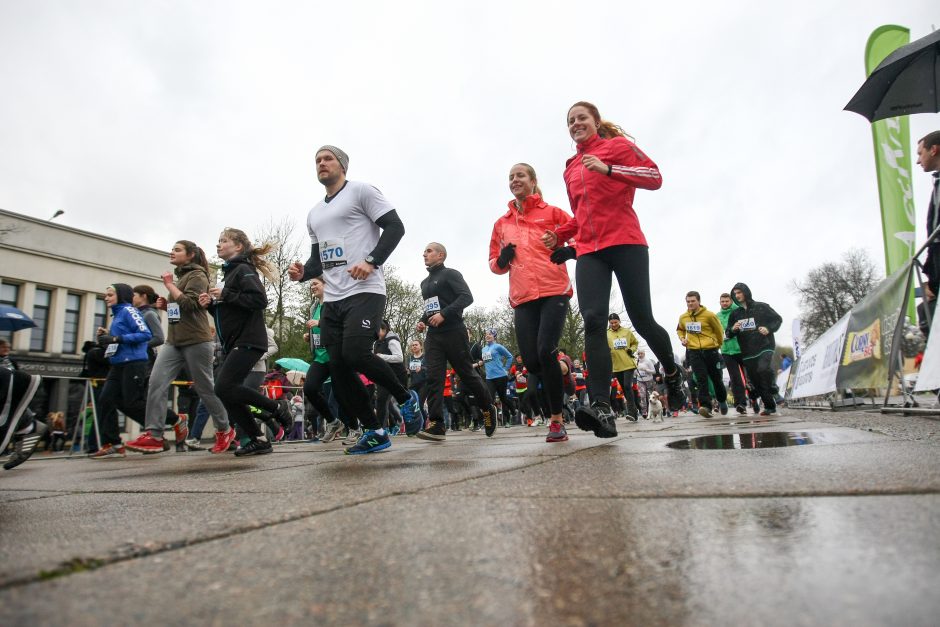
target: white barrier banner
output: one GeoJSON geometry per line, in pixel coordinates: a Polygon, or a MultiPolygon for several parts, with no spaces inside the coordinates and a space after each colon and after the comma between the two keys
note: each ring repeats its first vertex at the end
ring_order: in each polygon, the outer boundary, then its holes
{"type": "Polygon", "coordinates": [[[791,366],[785,370],[781,371],[777,376],[776,382],[779,392],[782,397],[786,395],[788,383],[790,375],[793,370],[792,364],[791,366]]]}
{"type": "Polygon", "coordinates": [[[800,398],[825,394],[836,390],[836,380],[849,319],[849,314],[847,314],[809,346],[803,349],[801,358],[794,365],[794,378],[789,398],[800,398]]]}
{"type": "Polygon", "coordinates": [[[937,316],[934,315],[931,325],[931,332],[928,338],[927,345],[915,387],[915,392],[928,391],[940,388],[940,326],[936,322],[937,316]]]}

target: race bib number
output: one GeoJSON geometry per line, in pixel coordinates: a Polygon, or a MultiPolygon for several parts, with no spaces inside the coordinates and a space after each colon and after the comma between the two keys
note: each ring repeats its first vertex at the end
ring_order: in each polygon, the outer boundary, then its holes
{"type": "Polygon", "coordinates": [[[493,357],[492,353],[490,352],[487,352],[483,353],[482,358],[484,362],[488,362],[492,361],[493,357]]]}
{"type": "Polygon", "coordinates": [[[627,339],[623,338],[616,338],[613,342],[614,349],[626,349],[628,345],[627,339]]]}
{"type": "Polygon", "coordinates": [[[441,311],[441,307],[437,296],[433,296],[425,300],[425,309],[427,314],[432,315],[441,311]]]}
{"type": "Polygon", "coordinates": [[[757,327],[756,322],[754,318],[748,318],[746,319],[742,319],[742,323],[740,329],[743,330],[755,330],[757,327]]]}
{"type": "Polygon", "coordinates": [[[687,333],[695,333],[697,334],[702,332],[702,326],[700,322],[688,322],[685,326],[687,333]]]}
{"type": "Polygon", "coordinates": [[[107,346],[104,355],[107,359],[115,355],[120,345],[116,343],[112,343],[107,346]]]}
{"type": "Polygon", "coordinates": [[[420,370],[421,365],[421,361],[419,360],[411,360],[409,363],[409,370],[413,372],[416,372],[420,370]]]}
{"type": "Polygon", "coordinates": [[[178,303],[172,302],[167,302],[166,308],[169,324],[177,323],[180,321],[181,317],[180,307],[178,303]]]}
{"type": "Polygon", "coordinates": [[[344,239],[340,238],[321,242],[320,250],[322,265],[324,269],[328,269],[339,266],[347,265],[346,249],[344,239]]]}
{"type": "Polygon", "coordinates": [[[318,334],[312,334],[311,337],[312,344],[314,348],[320,348],[321,346],[321,335],[317,333],[318,334]]]}

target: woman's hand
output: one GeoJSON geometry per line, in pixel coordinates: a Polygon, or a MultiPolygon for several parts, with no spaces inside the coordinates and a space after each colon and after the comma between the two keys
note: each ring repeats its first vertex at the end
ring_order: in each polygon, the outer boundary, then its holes
{"type": "Polygon", "coordinates": [[[306,322],[306,326],[309,330],[311,328],[315,328],[319,326],[319,321],[315,320],[309,320],[306,322]]]}
{"type": "Polygon", "coordinates": [[[201,307],[206,308],[208,307],[211,301],[211,298],[208,293],[201,293],[198,297],[198,302],[201,307]]]}
{"type": "Polygon", "coordinates": [[[547,247],[545,248],[554,249],[557,243],[557,237],[555,233],[551,231],[546,230],[541,237],[541,242],[547,247]]]}
{"type": "Polygon", "coordinates": [[[173,279],[174,275],[170,272],[165,272],[160,276],[165,286],[168,287],[174,283],[173,279]]]}
{"type": "Polygon", "coordinates": [[[208,294],[211,298],[216,300],[220,298],[222,292],[222,288],[217,287],[213,287],[208,290],[208,294]]]}
{"type": "Polygon", "coordinates": [[[608,170],[608,166],[598,158],[592,155],[586,154],[582,156],[582,164],[588,169],[592,171],[602,173],[606,175],[608,170]]]}
{"type": "Polygon", "coordinates": [[[167,302],[166,298],[162,297],[158,297],[154,307],[160,310],[164,310],[165,311],[167,306],[167,302]]]}

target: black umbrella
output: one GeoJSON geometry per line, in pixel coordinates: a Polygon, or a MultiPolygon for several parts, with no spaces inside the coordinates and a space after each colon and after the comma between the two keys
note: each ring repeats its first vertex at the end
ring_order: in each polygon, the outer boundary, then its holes
{"type": "Polygon", "coordinates": [[[5,330],[15,331],[27,328],[31,328],[37,326],[30,317],[17,308],[9,305],[0,305],[0,330],[5,330]]]}
{"type": "Polygon", "coordinates": [[[940,30],[899,48],[886,57],[871,74],[844,109],[858,113],[872,121],[915,113],[940,112],[940,100],[938,96],[938,85],[940,78],[940,30]]]}

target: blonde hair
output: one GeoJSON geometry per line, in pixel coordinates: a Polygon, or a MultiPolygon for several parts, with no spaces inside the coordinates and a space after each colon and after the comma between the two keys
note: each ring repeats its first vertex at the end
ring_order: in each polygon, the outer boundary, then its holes
{"type": "Polygon", "coordinates": [[[590,114],[598,124],[598,133],[602,138],[609,139],[615,137],[624,137],[633,140],[634,138],[618,125],[602,118],[597,107],[593,104],[585,101],[578,101],[568,109],[569,114],[572,108],[580,106],[586,108],[590,114]]]}
{"type": "Polygon", "coordinates": [[[531,179],[535,182],[535,186],[533,192],[538,195],[542,197],[542,192],[537,182],[537,176],[533,167],[528,164],[523,162],[519,162],[512,167],[520,166],[524,168],[531,179]]]}
{"type": "Polygon", "coordinates": [[[242,247],[243,255],[248,262],[270,281],[276,281],[276,269],[272,263],[264,257],[273,250],[274,246],[270,242],[266,242],[258,247],[253,247],[251,242],[246,233],[238,229],[226,227],[222,233],[234,242],[242,247]]]}

